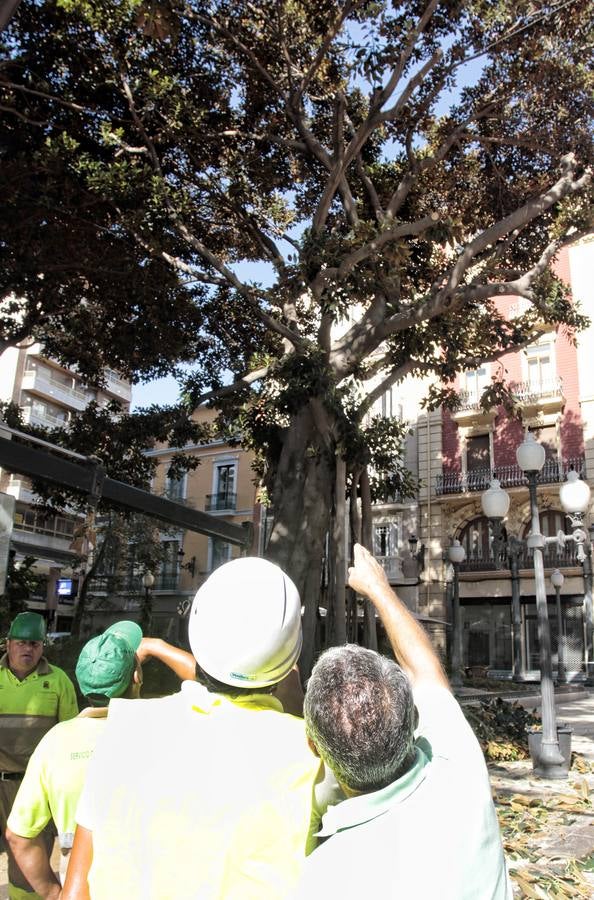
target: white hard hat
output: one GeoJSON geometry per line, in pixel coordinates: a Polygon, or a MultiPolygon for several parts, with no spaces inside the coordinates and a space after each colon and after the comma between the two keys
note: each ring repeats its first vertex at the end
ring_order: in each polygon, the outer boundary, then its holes
{"type": "Polygon", "coordinates": [[[257,688],[276,684],[288,674],[300,654],[302,642],[300,597],[294,583],[279,567],[264,559],[253,557],[246,557],[233,560],[216,569],[198,591],[193,602],[189,619],[189,640],[193,655],[201,668],[209,675],[224,684],[246,688],[257,688]]]}

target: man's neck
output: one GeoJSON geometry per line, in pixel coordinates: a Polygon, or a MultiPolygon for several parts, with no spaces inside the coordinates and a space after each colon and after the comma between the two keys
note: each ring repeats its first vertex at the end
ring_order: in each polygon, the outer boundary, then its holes
{"type": "Polygon", "coordinates": [[[19,669],[9,665],[9,668],[12,673],[19,681],[23,681],[27,677],[34,672],[37,667],[37,665],[34,666],[25,670],[19,669]]]}

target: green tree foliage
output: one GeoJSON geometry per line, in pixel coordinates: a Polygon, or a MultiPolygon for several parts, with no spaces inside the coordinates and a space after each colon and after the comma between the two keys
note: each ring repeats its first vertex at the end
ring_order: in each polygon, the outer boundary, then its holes
{"type": "Polygon", "coordinates": [[[45,593],[46,578],[35,571],[36,558],[28,554],[15,565],[15,552],[11,551],[8,558],[8,562],[6,582],[4,593],[0,596],[0,639],[5,637],[11,622],[18,613],[27,609],[26,601],[30,599],[34,594],[45,593]]]}
{"type": "Polygon", "coordinates": [[[560,248],[592,229],[591,16],[587,0],[529,3],[522,0],[406,0],[392,3],[363,0],[101,0],[24,0],[4,32],[4,60],[0,69],[1,148],[0,289],[6,307],[1,324],[7,346],[31,333],[61,360],[75,362],[92,381],[105,363],[140,378],[194,364],[184,395],[187,411],[208,400],[221,404],[224,424],[241,420],[247,437],[261,450],[261,468],[276,511],[269,552],[292,572],[306,597],[306,641],[311,645],[320,579],[321,549],[334,499],[334,458],[344,454],[351,471],[361,473],[362,424],[377,397],[411,373],[449,380],[456,372],[531,342],[541,322],[575,331],[585,321],[548,270],[560,248]],[[530,312],[506,323],[495,302],[504,293],[527,299],[530,312]],[[244,277],[246,260],[266,266],[266,276],[244,277]]]}

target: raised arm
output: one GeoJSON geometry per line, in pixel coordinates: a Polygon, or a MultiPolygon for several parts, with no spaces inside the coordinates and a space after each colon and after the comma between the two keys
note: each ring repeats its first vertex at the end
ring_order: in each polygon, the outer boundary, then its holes
{"type": "Polygon", "coordinates": [[[169,667],[181,680],[195,680],[195,660],[192,654],[174,646],[158,638],[144,637],[141,642],[136,654],[143,665],[148,658],[154,658],[159,660],[169,667]]]}
{"type": "Polygon", "coordinates": [[[438,657],[425,631],[390,586],[383,568],[363,546],[354,544],[354,566],[350,568],[348,581],[351,588],[369,599],[376,608],[385,628],[397,661],[405,671],[414,687],[428,683],[435,684],[449,688],[449,684],[438,657]]]}

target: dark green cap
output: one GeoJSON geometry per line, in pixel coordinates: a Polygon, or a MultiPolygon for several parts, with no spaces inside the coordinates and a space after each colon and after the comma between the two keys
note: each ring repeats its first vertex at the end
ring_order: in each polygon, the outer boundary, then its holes
{"type": "Polygon", "coordinates": [[[120,696],[125,693],[131,681],[135,666],[135,654],[142,639],[142,632],[138,624],[131,621],[122,621],[113,624],[103,634],[93,638],[83,647],[76,666],[76,676],[82,694],[96,701],[107,701],[112,698],[120,696]]]}
{"type": "Polygon", "coordinates": [[[33,612],[23,612],[18,614],[12,622],[8,634],[8,639],[31,641],[44,641],[46,636],[46,623],[44,618],[40,614],[33,612]]]}

